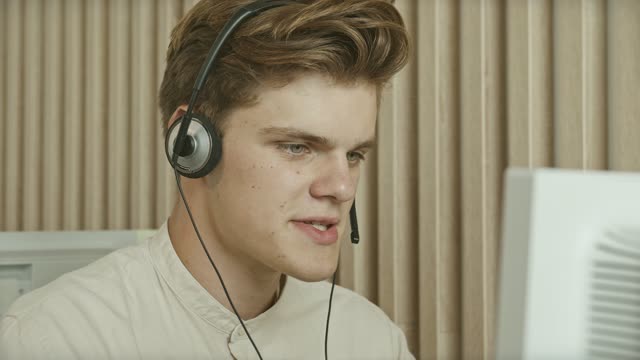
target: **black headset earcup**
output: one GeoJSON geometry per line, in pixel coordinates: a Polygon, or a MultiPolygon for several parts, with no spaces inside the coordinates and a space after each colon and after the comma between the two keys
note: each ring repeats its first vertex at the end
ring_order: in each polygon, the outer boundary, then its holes
{"type": "Polygon", "coordinates": [[[211,172],[221,159],[222,151],[222,145],[221,138],[215,130],[212,124],[205,116],[194,114],[187,130],[187,139],[191,144],[187,153],[182,156],[178,156],[175,166],[171,161],[176,140],[183,118],[176,120],[168,130],[165,139],[165,152],[170,164],[183,176],[191,178],[199,178],[205,176],[211,172]]]}

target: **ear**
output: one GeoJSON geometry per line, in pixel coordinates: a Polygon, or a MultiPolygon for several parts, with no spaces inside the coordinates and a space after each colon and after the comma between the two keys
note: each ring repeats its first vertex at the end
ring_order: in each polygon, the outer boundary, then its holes
{"type": "Polygon", "coordinates": [[[183,104],[176,108],[176,109],[169,120],[168,124],[167,125],[167,129],[168,129],[172,126],[174,122],[185,114],[187,110],[188,105],[187,104],[183,104]]]}

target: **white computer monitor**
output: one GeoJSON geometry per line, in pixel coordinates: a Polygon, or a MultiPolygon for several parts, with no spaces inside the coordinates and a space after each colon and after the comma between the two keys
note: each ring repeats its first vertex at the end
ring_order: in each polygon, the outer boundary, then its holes
{"type": "Polygon", "coordinates": [[[506,173],[498,305],[497,311],[496,358],[500,360],[512,359],[533,360],[556,359],[640,359],[640,173],[630,173],[549,169],[509,169],[506,173]]]}

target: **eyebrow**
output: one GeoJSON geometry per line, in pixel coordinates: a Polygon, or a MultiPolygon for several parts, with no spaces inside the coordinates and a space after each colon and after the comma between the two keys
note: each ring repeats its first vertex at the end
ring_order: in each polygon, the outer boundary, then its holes
{"type": "MultiPolygon", "coordinates": [[[[259,130],[259,133],[263,135],[276,135],[298,139],[328,147],[334,147],[336,143],[326,137],[318,136],[302,130],[290,127],[267,127],[259,130]]],[[[361,149],[370,148],[374,146],[376,142],[375,138],[368,139],[357,144],[353,149],[361,149]]]]}

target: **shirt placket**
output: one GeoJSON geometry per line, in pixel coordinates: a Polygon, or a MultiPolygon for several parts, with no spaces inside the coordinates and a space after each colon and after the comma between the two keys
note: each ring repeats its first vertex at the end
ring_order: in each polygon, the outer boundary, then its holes
{"type": "Polygon", "coordinates": [[[259,359],[257,354],[245,332],[243,327],[241,325],[237,325],[234,329],[229,337],[228,346],[230,352],[233,357],[238,360],[250,360],[259,359]]]}

